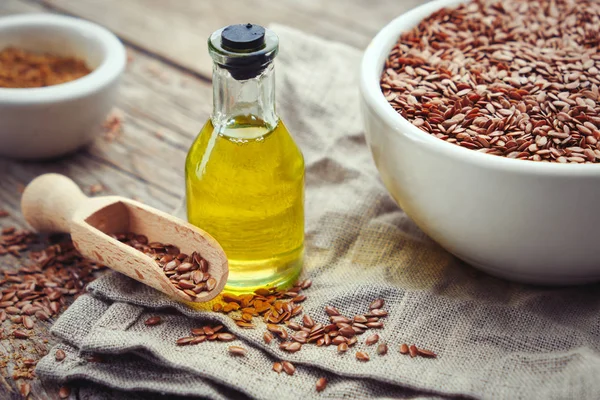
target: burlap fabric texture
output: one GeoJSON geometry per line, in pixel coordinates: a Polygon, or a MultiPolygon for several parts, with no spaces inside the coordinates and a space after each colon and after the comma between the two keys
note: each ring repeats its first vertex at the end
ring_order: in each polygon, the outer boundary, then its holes
{"type": "Polygon", "coordinates": [[[279,111],[304,153],[306,161],[306,276],[314,280],[303,309],[318,322],[326,323],[325,305],[332,305],[348,316],[364,313],[372,299],[384,298],[389,315],[378,334],[390,345],[387,356],[377,356],[374,346],[364,346],[364,334],[355,348],[340,356],[334,347],[305,346],[296,354],[285,353],[274,343],[266,345],[261,338],[265,329],[261,321],[255,330],[240,330],[225,315],[187,309],[153,290],[116,273],[96,281],[52,327],[68,357],[56,363],[53,350],[38,364],[37,373],[45,380],[80,382],[80,398],[152,398],[191,395],[214,399],[244,398],[273,399],[343,398],[348,399],[436,398],[533,399],[600,399],[600,299],[598,285],[570,288],[540,288],[510,283],[479,272],[452,257],[424,235],[391,199],[380,181],[364,138],[359,112],[357,81],[361,51],[326,41],[280,26],[274,27],[282,42],[277,63],[279,111]],[[196,346],[176,347],[175,340],[207,322],[224,324],[240,339],[229,344],[206,342],[196,346]],[[437,352],[438,359],[412,358],[398,354],[399,343],[414,343],[437,352]],[[294,377],[270,371],[273,361],[288,359],[298,367],[294,377]],[[246,346],[248,355],[237,359],[226,353],[230,344],[246,346]],[[143,325],[146,318],[159,314],[165,323],[150,328],[143,325]],[[330,381],[325,392],[316,393],[315,382],[322,375],[330,381]],[[85,357],[90,351],[104,355],[104,363],[87,362],[85,357]],[[354,356],[357,349],[370,353],[371,362],[358,362],[354,356]]]}

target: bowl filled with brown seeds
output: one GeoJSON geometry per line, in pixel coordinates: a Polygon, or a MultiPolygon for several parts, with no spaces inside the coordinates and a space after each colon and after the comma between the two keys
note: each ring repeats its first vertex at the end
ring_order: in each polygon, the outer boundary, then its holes
{"type": "Polygon", "coordinates": [[[368,47],[363,57],[360,81],[362,107],[367,139],[384,184],[401,207],[426,233],[454,255],[491,274],[523,282],[554,285],[587,283],[600,280],[600,237],[595,232],[600,223],[600,214],[595,211],[600,192],[600,36],[600,3],[590,0],[543,0],[535,2],[524,0],[479,0],[475,1],[437,0],[418,7],[397,18],[381,30],[368,47]]]}

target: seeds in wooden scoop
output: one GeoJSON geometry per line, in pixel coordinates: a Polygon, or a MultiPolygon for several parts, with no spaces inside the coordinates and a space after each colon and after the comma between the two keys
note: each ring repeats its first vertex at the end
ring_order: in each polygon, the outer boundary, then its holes
{"type": "Polygon", "coordinates": [[[173,285],[193,300],[200,294],[214,290],[217,285],[217,280],[210,275],[208,262],[199,254],[196,251],[189,255],[180,252],[180,250],[177,246],[155,242],[148,243],[147,237],[143,235],[138,235],[134,233],[121,233],[110,235],[114,238],[152,257],[162,269],[173,285]]]}

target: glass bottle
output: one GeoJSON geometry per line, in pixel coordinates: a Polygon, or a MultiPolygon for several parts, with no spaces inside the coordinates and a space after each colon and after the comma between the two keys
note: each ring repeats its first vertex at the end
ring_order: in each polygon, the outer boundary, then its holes
{"type": "Polygon", "coordinates": [[[189,150],[186,162],[186,189],[188,221],[209,233],[220,243],[228,257],[230,269],[226,292],[249,292],[264,287],[284,287],[293,283],[301,273],[303,259],[304,223],[304,162],[302,154],[275,111],[275,81],[273,60],[278,50],[278,38],[275,33],[257,25],[245,24],[226,27],[213,33],[208,42],[209,52],[214,61],[213,72],[213,112],[189,150]]]}

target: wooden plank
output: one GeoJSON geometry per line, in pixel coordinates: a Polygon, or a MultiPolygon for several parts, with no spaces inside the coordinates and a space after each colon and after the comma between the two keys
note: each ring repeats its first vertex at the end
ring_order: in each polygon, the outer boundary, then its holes
{"type": "MultiPolygon", "coordinates": [[[[184,193],[183,178],[183,164],[187,148],[209,114],[212,93],[209,84],[173,67],[169,67],[145,54],[129,49],[131,61],[123,78],[117,109],[124,117],[122,133],[112,142],[100,137],[90,146],[73,155],[55,161],[39,163],[0,159],[0,207],[11,212],[9,217],[0,219],[0,227],[9,226],[26,227],[20,212],[20,190],[37,175],[48,172],[62,173],[74,179],[89,195],[91,185],[100,184],[106,189],[97,195],[118,194],[138,199],[150,205],[169,212],[179,206],[184,193]]],[[[13,358],[14,353],[37,360],[56,343],[49,331],[52,322],[36,321],[32,337],[23,348],[22,341],[11,339],[8,321],[1,324],[4,331],[0,336],[0,398],[21,398],[18,392],[22,379],[15,381],[12,376],[21,362],[13,358]]],[[[44,6],[19,0],[0,0],[0,16],[26,12],[47,12],[44,6]]],[[[32,389],[30,399],[56,399],[58,388],[35,379],[30,381],[32,389]]],[[[0,271],[12,269],[23,261],[10,255],[0,256],[0,271]]]]}
{"type": "Polygon", "coordinates": [[[396,16],[426,0],[379,0],[374,2],[367,0],[277,0],[237,0],[215,1],[181,0],[174,1],[154,0],[39,0],[59,10],[77,15],[97,22],[107,27],[129,42],[209,78],[211,74],[211,61],[207,53],[206,40],[213,31],[228,24],[251,22],[266,25],[273,23],[283,24],[329,39],[349,44],[363,49],[379,29],[396,16]]]}

